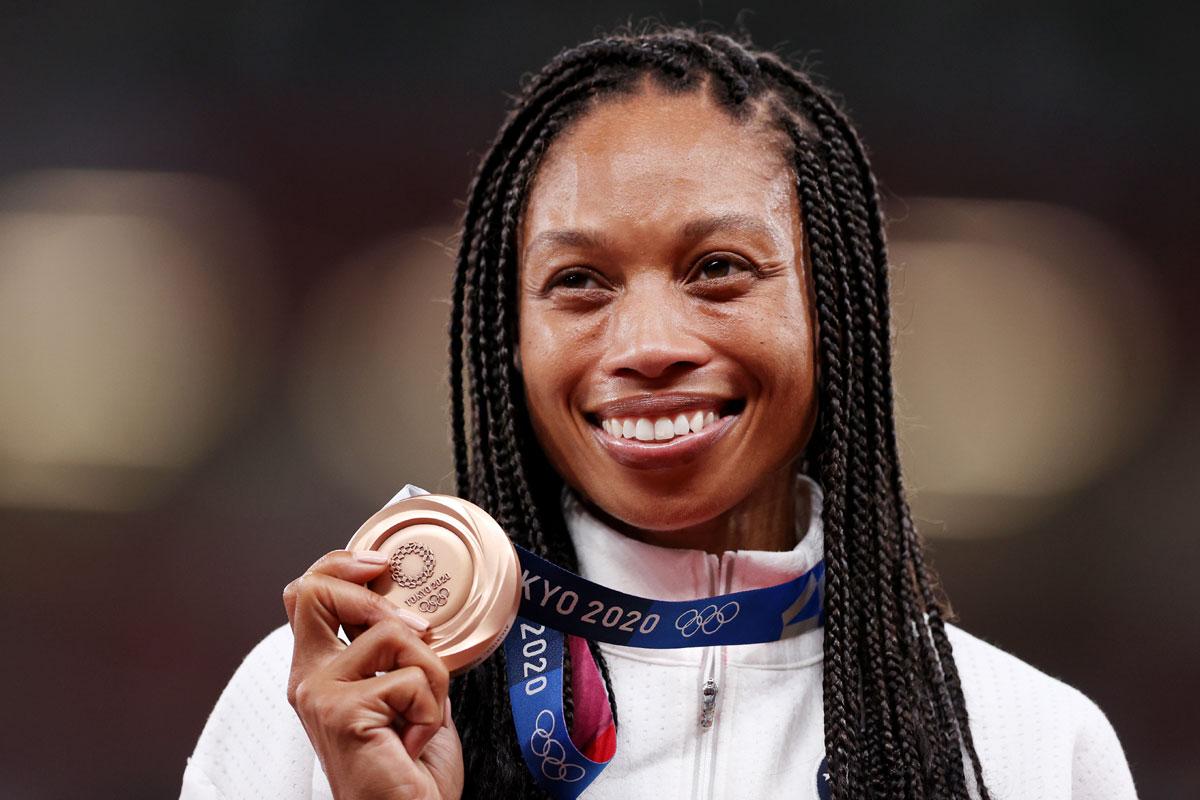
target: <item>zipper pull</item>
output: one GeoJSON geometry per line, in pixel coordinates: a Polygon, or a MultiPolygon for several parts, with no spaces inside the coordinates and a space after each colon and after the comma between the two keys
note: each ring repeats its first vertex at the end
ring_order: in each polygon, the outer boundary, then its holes
{"type": "Polygon", "coordinates": [[[701,698],[701,713],[699,721],[700,726],[705,729],[711,728],[713,724],[716,698],[718,691],[716,681],[710,678],[705,683],[702,689],[701,698]]]}

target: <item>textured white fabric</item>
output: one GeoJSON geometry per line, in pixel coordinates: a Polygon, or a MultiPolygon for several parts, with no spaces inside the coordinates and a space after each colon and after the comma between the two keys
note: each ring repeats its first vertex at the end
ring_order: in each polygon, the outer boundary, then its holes
{"type": "MultiPolygon", "coordinates": [[[[715,648],[653,651],[603,644],[621,717],[616,757],[588,791],[597,800],[648,797],[665,800],[699,797],[817,797],[817,772],[823,756],[822,631],[818,629],[780,642],[715,648]],[[719,685],[714,726],[706,731],[698,726],[701,687],[710,675],[719,685]]],[[[948,626],[986,784],[993,798],[1059,798],[1075,800],[1123,800],[1136,797],[1128,765],[1112,727],[1098,707],[1079,692],[955,626],[948,626]]],[[[640,543],[613,531],[570,501],[565,505],[583,576],[618,590],[663,599],[683,599],[773,585],[810,569],[823,553],[820,488],[813,482],[802,482],[800,518],[808,517],[808,528],[794,549],[787,552],[735,551],[716,556],[699,551],[662,548],[640,543]]]]}
{"type": "MultiPolygon", "coordinates": [[[[621,714],[616,757],[583,797],[598,800],[713,798],[817,798],[817,773],[823,755],[822,633],[819,629],[774,643],[658,652],[603,644],[621,714]],[[718,683],[715,722],[708,731],[699,727],[700,689],[709,675],[718,683]]],[[[1126,800],[1137,797],[1122,748],[1104,713],[1081,693],[953,625],[948,627],[986,783],[996,800],[1126,800]]],[[[220,697],[185,768],[181,797],[187,800],[233,800],[237,798],[330,798],[331,792],[302,727],[285,698],[293,639],[286,625],[272,632],[249,654],[220,697]]],[[[564,506],[584,576],[616,589],[663,599],[685,599],[775,584],[807,570],[821,557],[820,489],[806,481],[800,494],[801,514],[810,521],[795,549],[785,552],[738,551],[716,556],[702,552],[657,547],[634,541],[606,527],[569,498],[564,506]]]]}

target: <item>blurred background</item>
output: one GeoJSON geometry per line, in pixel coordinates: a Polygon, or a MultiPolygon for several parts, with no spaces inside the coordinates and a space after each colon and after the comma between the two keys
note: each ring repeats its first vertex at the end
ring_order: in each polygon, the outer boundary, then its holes
{"type": "Polygon", "coordinates": [[[246,651],[284,618],[280,589],[321,554],[342,544],[405,481],[450,491],[444,352],[451,261],[446,253],[471,175],[522,76],[563,48],[628,21],[743,23],[759,44],[801,60],[842,96],[872,150],[891,221],[902,438],[915,513],[964,627],[1089,694],[1113,720],[1144,798],[1195,797],[1200,778],[1197,497],[1200,493],[1200,327],[1195,253],[1200,113],[1192,51],[1197,12],[1150,5],[869,2],[504,4],[111,3],[4,3],[0,29],[0,630],[3,637],[0,797],[172,797],[208,711],[246,651]]]}

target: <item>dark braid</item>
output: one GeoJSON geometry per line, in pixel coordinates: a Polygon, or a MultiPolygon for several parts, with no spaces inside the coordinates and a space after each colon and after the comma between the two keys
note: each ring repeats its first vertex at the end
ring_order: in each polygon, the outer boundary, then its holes
{"type": "Polygon", "coordinates": [[[848,457],[847,384],[851,371],[847,352],[850,336],[841,309],[844,288],[835,280],[831,266],[841,261],[841,239],[825,214],[832,204],[823,188],[824,169],[803,136],[796,136],[798,182],[802,213],[808,233],[820,335],[818,345],[821,360],[820,413],[822,442],[811,442],[807,449],[819,451],[819,478],[824,491],[823,520],[826,532],[827,604],[824,647],[826,675],[840,675],[839,682],[824,681],[826,752],[833,786],[844,787],[850,798],[854,781],[850,769],[858,762],[860,723],[858,682],[859,665],[853,646],[856,635],[848,620],[849,603],[848,537],[830,534],[845,530],[845,493],[829,490],[846,485],[848,457]]]}
{"type": "MultiPolygon", "coordinates": [[[[573,570],[579,563],[561,513],[563,484],[538,445],[525,406],[522,378],[514,363],[517,347],[518,231],[532,182],[551,143],[596,104],[612,96],[634,93],[645,75],[672,93],[705,87],[734,120],[747,124],[765,117],[789,148],[805,239],[805,259],[814,284],[820,370],[818,423],[799,466],[822,485],[827,574],[823,701],[826,750],[833,798],[968,798],[967,761],[978,795],[988,798],[945,623],[946,614],[909,511],[901,476],[893,410],[887,260],[877,189],[864,148],[845,114],[809,79],[777,57],[721,35],[680,28],[610,36],[564,51],[527,81],[469,187],[454,283],[451,324],[451,411],[457,491],[492,513],[516,542],[573,570]]],[[[467,796],[539,796],[516,748],[501,651],[453,685],[456,720],[463,740],[467,796]]],[[[618,710],[607,665],[598,645],[588,642],[608,691],[614,720],[618,710]]],[[[573,705],[568,671],[565,703],[569,721],[573,705]]]]}
{"type": "Polygon", "coordinates": [[[872,448],[880,452],[877,421],[881,390],[878,372],[879,335],[874,305],[875,295],[874,264],[866,244],[867,229],[865,205],[854,176],[848,173],[848,153],[835,119],[809,97],[804,103],[820,132],[830,167],[830,189],[833,195],[832,207],[840,211],[841,227],[849,232],[845,257],[851,292],[860,299],[852,304],[854,328],[864,334],[853,339],[853,359],[867,380],[854,384],[855,421],[851,428],[856,439],[852,448],[854,513],[851,520],[854,546],[852,588],[859,604],[871,613],[860,615],[859,652],[870,680],[864,682],[865,732],[874,738],[864,762],[872,793],[878,796],[902,796],[904,792],[904,771],[892,768],[899,761],[897,721],[883,711],[893,706],[888,688],[897,673],[884,667],[888,623],[894,621],[894,608],[890,618],[883,607],[892,594],[886,587],[880,592],[881,566],[889,562],[894,543],[876,546],[871,533],[884,524],[892,507],[879,479],[884,468],[876,462],[869,464],[866,457],[872,448]]]}

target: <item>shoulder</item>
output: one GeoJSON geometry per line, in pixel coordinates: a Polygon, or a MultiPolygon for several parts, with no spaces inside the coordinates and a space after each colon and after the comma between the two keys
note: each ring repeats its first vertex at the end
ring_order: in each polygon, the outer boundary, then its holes
{"type": "Polygon", "coordinates": [[[272,631],[251,649],[237,669],[222,692],[205,728],[222,723],[234,723],[252,726],[275,723],[280,716],[294,717],[286,695],[293,645],[293,636],[289,626],[284,625],[272,631]]]}
{"type": "Polygon", "coordinates": [[[251,649],[237,669],[230,684],[257,683],[265,680],[274,685],[280,677],[285,680],[289,674],[293,645],[293,636],[290,627],[285,624],[271,631],[251,649]]]}
{"type": "Polygon", "coordinates": [[[947,634],[952,645],[970,720],[971,731],[984,769],[985,780],[994,797],[1058,797],[1076,800],[1125,800],[1136,796],[1127,761],[1112,725],[1097,704],[1075,688],[957,626],[947,625],[947,634]]]}
{"type": "Polygon", "coordinates": [[[287,700],[286,692],[293,644],[291,629],[285,625],[271,632],[250,651],[223,690],[206,723],[184,773],[182,797],[210,800],[246,797],[309,798],[312,793],[314,755],[304,729],[287,700]]]}

